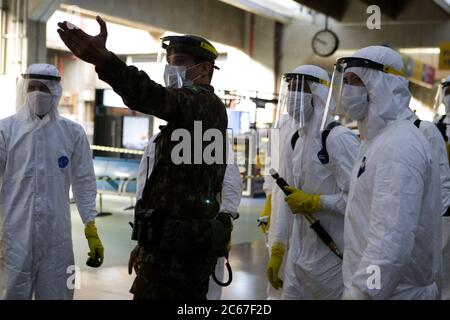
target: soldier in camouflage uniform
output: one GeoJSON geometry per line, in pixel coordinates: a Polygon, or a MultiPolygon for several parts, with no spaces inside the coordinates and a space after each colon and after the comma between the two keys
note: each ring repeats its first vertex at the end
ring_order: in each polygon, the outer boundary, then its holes
{"type": "MultiPolygon", "coordinates": [[[[131,291],[136,299],[205,300],[207,295],[209,277],[214,270],[218,256],[226,255],[232,228],[232,217],[228,214],[219,212],[222,184],[226,168],[225,149],[227,118],[225,106],[215,94],[210,84],[217,52],[207,40],[194,36],[167,37],[163,39],[163,46],[166,50],[169,65],[188,67],[185,77],[193,84],[180,88],[170,88],[161,86],[150,79],[147,74],[132,66],[128,66],[105,48],[107,35],[106,24],[98,17],[102,32],[94,38],[65,22],[59,24],[59,34],[70,50],[79,58],[95,65],[99,78],[108,83],[130,109],[155,116],[168,122],[156,140],[156,154],[154,167],[144,189],[143,198],[136,205],[133,239],[138,241],[138,246],[131,252],[129,267],[134,267],[137,275],[131,291]],[[223,161],[207,164],[202,160],[200,164],[194,164],[194,142],[194,121],[201,121],[203,130],[218,129],[223,137],[223,161]],[[191,135],[191,163],[175,165],[171,158],[172,150],[178,142],[171,141],[173,132],[178,129],[186,129],[191,135]]],[[[209,143],[201,142],[202,152],[209,143]]]]}

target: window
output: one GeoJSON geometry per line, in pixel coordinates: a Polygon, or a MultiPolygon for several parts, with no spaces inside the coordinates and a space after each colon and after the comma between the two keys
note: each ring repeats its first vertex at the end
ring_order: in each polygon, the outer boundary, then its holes
{"type": "Polygon", "coordinates": [[[6,31],[6,11],[2,8],[0,6],[0,74],[5,74],[6,72],[6,39],[5,35],[6,31]]]}

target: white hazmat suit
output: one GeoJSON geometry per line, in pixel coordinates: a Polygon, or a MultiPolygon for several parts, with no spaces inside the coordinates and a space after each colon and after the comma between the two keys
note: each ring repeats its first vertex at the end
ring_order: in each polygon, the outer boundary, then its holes
{"type": "MultiPolygon", "coordinates": [[[[319,159],[318,154],[322,149],[322,135],[320,129],[329,90],[325,84],[308,81],[312,96],[314,110],[312,116],[306,123],[305,127],[299,130],[300,137],[297,142],[291,158],[284,159],[292,162],[290,176],[285,177],[288,182],[308,194],[320,194],[320,211],[313,213],[341,250],[343,249],[343,234],[344,216],[347,193],[349,189],[350,175],[359,144],[357,137],[347,128],[340,126],[333,129],[328,137],[326,145],[329,156],[329,164],[323,164],[319,159]]],[[[283,299],[339,299],[342,294],[342,287],[341,260],[328,248],[311,228],[303,214],[299,213],[294,216],[283,289],[283,299]]],[[[296,69],[293,73],[310,75],[326,82],[330,81],[328,74],[321,68],[309,65],[305,65],[296,69]]],[[[280,210],[280,219],[288,220],[293,214],[290,208],[284,203],[280,210]]],[[[286,227],[283,232],[272,231],[277,240],[287,240],[286,227]]]]}
{"type": "Polygon", "coordinates": [[[0,235],[1,250],[0,259],[0,283],[4,282],[0,295],[1,299],[31,299],[34,293],[36,299],[72,299],[74,294],[69,279],[74,277],[74,259],[72,245],[69,199],[69,189],[72,184],[75,200],[82,219],[85,224],[94,220],[96,216],[96,184],[91,151],[85,132],[81,126],[59,116],[56,109],[62,94],[61,84],[54,79],[59,78],[59,73],[53,65],[37,64],[29,67],[26,74],[47,87],[51,93],[49,112],[42,120],[36,116],[33,102],[36,97],[31,98],[27,91],[30,80],[24,80],[24,86],[18,91],[18,105],[22,107],[16,115],[0,121],[0,174],[1,180],[0,203],[0,224],[2,228],[0,235]]]}
{"type": "MultiPolygon", "coordinates": [[[[419,129],[430,143],[437,159],[439,159],[439,163],[441,186],[443,213],[444,215],[450,207],[450,169],[446,145],[446,143],[441,133],[433,122],[425,121],[420,121],[419,129]]],[[[441,295],[442,300],[450,300],[450,217],[446,216],[442,218],[442,249],[443,247],[442,264],[441,295]]],[[[418,119],[416,115],[408,108],[404,114],[404,118],[411,121],[417,121],[418,119]]]]}
{"type": "MultiPolygon", "coordinates": [[[[446,215],[443,219],[442,225],[443,235],[443,257],[442,255],[443,263],[443,267],[442,274],[443,272],[442,285],[442,300],[450,300],[450,216],[446,215]]],[[[450,122],[450,94],[443,97],[443,102],[445,106],[446,114],[446,118],[444,122],[447,123],[447,137],[450,135],[450,125],[448,125],[450,122]]],[[[446,77],[446,82],[450,84],[450,76],[446,77]]],[[[444,206],[444,209],[448,209],[448,203],[447,206],[444,206]]],[[[448,145],[446,150],[449,150],[448,145]]]]}
{"type": "MultiPolygon", "coordinates": [[[[287,239],[290,237],[293,221],[293,215],[284,216],[280,220],[280,212],[282,206],[286,206],[284,199],[285,195],[275,182],[271,176],[266,176],[263,188],[267,194],[270,194],[272,198],[271,205],[270,225],[268,231],[267,245],[269,249],[270,256],[270,249],[274,243],[279,243],[285,241],[285,234],[287,239]],[[277,233],[282,233],[283,239],[277,238],[277,233]]],[[[284,177],[290,177],[289,172],[292,172],[292,162],[285,159],[292,159],[293,148],[291,143],[296,130],[293,123],[295,121],[288,115],[284,115],[281,121],[279,130],[274,130],[274,134],[278,133],[278,154],[272,156],[279,158],[274,163],[278,165],[277,172],[284,177]]],[[[282,289],[276,290],[269,282],[267,290],[268,300],[277,300],[281,299],[282,293],[282,289]]],[[[279,275],[280,279],[284,280],[284,273],[287,254],[285,254],[280,268],[279,275]]],[[[286,253],[289,250],[287,242],[286,244],[286,253]]],[[[289,183],[293,183],[293,181],[286,181],[289,183]]]]}
{"type": "MultiPolygon", "coordinates": [[[[446,216],[443,217],[442,224],[442,231],[443,241],[442,246],[443,250],[442,263],[443,261],[442,272],[442,287],[441,298],[444,300],[450,300],[450,227],[449,204],[446,200],[449,192],[447,185],[443,184],[443,192],[447,192],[447,194],[443,194],[443,199],[444,211],[446,211],[446,216]]],[[[446,124],[446,129],[445,131],[447,138],[450,133],[450,94],[444,95],[450,90],[448,84],[450,84],[450,76],[448,76],[438,90],[437,101],[438,104],[440,103],[444,104],[445,110],[445,115],[443,116],[438,115],[434,122],[439,123],[442,119],[442,124],[446,124]]],[[[444,153],[447,157],[446,159],[440,159],[441,180],[442,180],[442,176],[446,174],[446,168],[443,167],[445,163],[448,169],[449,164],[448,161],[448,153],[449,148],[448,141],[444,143],[445,152],[440,149],[434,148],[443,158],[444,153]]],[[[436,105],[436,112],[438,107],[440,105],[436,105]]]]}
{"type": "MultiPolygon", "coordinates": [[[[345,219],[345,246],[343,268],[343,275],[345,288],[344,299],[439,299],[438,287],[441,259],[441,227],[442,205],[438,161],[435,157],[431,145],[411,121],[398,120],[409,105],[411,96],[406,79],[400,76],[368,68],[353,67],[344,71],[354,73],[362,80],[368,91],[369,102],[366,116],[358,124],[363,140],[353,172],[345,219]]],[[[362,49],[355,53],[353,57],[368,59],[377,63],[399,70],[403,70],[403,62],[397,53],[386,47],[375,46],[362,49]]]]}

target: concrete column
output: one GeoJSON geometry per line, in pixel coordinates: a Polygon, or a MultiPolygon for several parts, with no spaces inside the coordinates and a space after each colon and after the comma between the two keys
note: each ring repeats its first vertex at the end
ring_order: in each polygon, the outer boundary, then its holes
{"type": "Polygon", "coordinates": [[[27,59],[26,64],[29,65],[36,63],[47,63],[46,33],[46,22],[42,22],[29,20],[27,27],[27,59]]]}
{"type": "Polygon", "coordinates": [[[4,40],[2,44],[4,50],[1,53],[5,67],[2,74],[0,74],[0,95],[2,98],[2,108],[0,108],[0,118],[4,118],[13,114],[17,111],[15,102],[16,94],[16,84],[19,79],[21,74],[25,71],[28,65],[35,63],[47,63],[46,35],[46,23],[48,19],[58,7],[61,1],[57,0],[1,0],[0,5],[4,13],[2,16],[4,24],[3,32],[4,40]]]}
{"type": "Polygon", "coordinates": [[[48,20],[59,7],[62,1],[60,0],[27,0],[27,10],[28,18],[26,26],[27,44],[26,56],[28,65],[35,63],[47,63],[46,33],[46,24],[48,20]]]}
{"type": "Polygon", "coordinates": [[[23,27],[23,18],[25,15],[24,1],[16,0],[3,0],[1,4],[3,12],[2,18],[3,26],[3,40],[2,45],[3,49],[1,53],[4,64],[3,74],[0,74],[0,95],[2,98],[2,108],[0,108],[0,118],[4,118],[13,114],[16,112],[16,105],[15,101],[16,95],[16,85],[18,77],[23,71],[24,50],[23,27]]]}

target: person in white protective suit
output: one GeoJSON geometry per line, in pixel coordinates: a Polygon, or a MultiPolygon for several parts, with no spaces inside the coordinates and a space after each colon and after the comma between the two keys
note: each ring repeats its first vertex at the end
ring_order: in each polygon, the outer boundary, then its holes
{"type": "Polygon", "coordinates": [[[450,75],[444,80],[442,81],[438,88],[435,100],[434,110],[436,114],[434,121],[438,127],[446,142],[447,150],[449,154],[449,146],[448,142],[450,134],[450,75]],[[445,115],[439,115],[439,108],[443,105],[445,109],[445,115]]]}
{"type": "MultiPolygon", "coordinates": [[[[266,242],[270,257],[272,245],[280,241],[276,236],[275,231],[290,235],[294,216],[290,215],[281,219],[279,213],[280,207],[284,205],[284,193],[276,184],[271,176],[266,176],[263,187],[266,194],[266,203],[260,217],[269,216],[269,223],[262,231],[267,235],[266,242]]],[[[286,173],[291,172],[292,162],[284,159],[291,159],[293,150],[292,141],[297,129],[291,122],[295,121],[287,113],[281,116],[278,128],[274,129],[272,134],[278,134],[277,141],[270,144],[277,150],[272,150],[271,161],[270,165],[276,169],[281,176],[286,176],[291,177],[286,173]]],[[[269,300],[277,300],[281,299],[282,293],[282,288],[276,290],[269,282],[266,291],[269,300]]],[[[285,253],[278,273],[280,280],[284,280],[284,272],[288,249],[288,244],[285,249],[285,253]]]]}
{"type": "MultiPolygon", "coordinates": [[[[440,169],[443,197],[443,204],[444,216],[442,222],[442,250],[442,265],[441,298],[443,300],[450,300],[450,199],[450,187],[447,179],[449,170],[448,152],[449,148],[448,139],[450,127],[447,123],[450,123],[450,75],[440,84],[436,98],[435,110],[437,114],[440,105],[443,104],[445,108],[445,115],[435,117],[436,125],[433,130],[436,130],[436,126],[440,128],[438,131],[439,138],[434,139],[440,143],[432,144],[433,148],[440,158],[440,169]]],[[[429,141],[431,141],[431,135],[426,135],[429,141]]]]}
{"type": "MultiPolygon", "coordinates": [[[[332,118],[328,119],[327,124],[333,124],[324,146],[322,140],[321,125],[329,90],[330,80],[326,71],[316,66],[304,65],[295,69],[293,73],[284,75],[287,90],[281,89],[280,101],[286,105],[287,112],[295,121],[299,135],[292,156],[286,159],[292,169],[285,178],[293,186],[287,189],[291,194],[280,209],[280,220],[287,220],[289,216],[294,216],[291,238],[285,230],[273,230],[275,242],[272,246],[272,253],[268,266],[269,279],[275,285],[280,285],[273,273],[278,262],[276,258],[289,240],[289,250],[283,286],[283,299],[339,299],[342,295],[343,286],[341,268],[342,261],[326,246],[312,229],[304,214],[314,215],[338,245],[339,249],[343,250],[343,227],[347,193],[349,189],[350,175],[359,145],[359,140],[349,129],[335,124],[332,118]]],[[[283,113],[283,106],[278,110],[283,113]]]]}
{"type": "Polygon", "coordinates": [[[357,121],[362,141],[353,172],[345,217],[345,229],[344,238],[345,246],[343,263],[344,299],[439,299],[439,285],[441,261],[441,231],[442,203],[439,164],[430,144],[410,120],[405,120],[402,116],[409,105],[411,97],[407,81],[403,76],[403,63],[401,57],[389,47],[373,46],[358,50],[352,57],[339,59],[334,70],[332,89],[338,102],[335,113],[357,121]]]}
{"type": "Polygon", "coordinates": [[[439,162],[441,186],[442,186],[442,197],[443,215],[448,215],[448,211],[450,206],[450,169],[446,145],[445,141],[441,133],[435,124],[429,121],[420,120],[414,112],[410,108],[406,108],[399,118],[408,120],[414,123],[424,135],[431,145],[435,155],[439,162]]]}
{"type": "Polygon", "coordinates": [[[0,278],[3,282],[0,298],[18,300],[37,299],[73,299],[73,287],[69,285],[74,275],[74,260],[72,244],[69,199],[69,188],[72,187],[77,207],[85,227],[85,234],[88,240],[91,265],[97,267],[103,262],[103,248],[95,227],[96,207],[96,183],[90,147],[85,133],[82,127],[75,123],[58,115],[57,107],[62,94],[60,74],[54,66],[45,64],[36,64],[30,66],[19,83],[17,97],[18,114],[0,121],[0,175],[1,179],[0,204],[1,245],[0,264],[0,278]]]}
{"type": "MultiPolygon", "coordinates": [[[[234,219],[238,219],[238,211],[242,196],[243,185],[239,169],[234,159],[234,153],[230,143],[228,143],[227,150],[228,150],[227,165],[223,182],[222,197],[220,212],[229,213],[234,219]]],[[[143,194],[146,180],[150,177],[153,168],[155,156],[155,139],[159,136],[156,133],[150,140],[146,148],[139,167],[137,181],[137,188],[136,195],[137,199],[141,199],[143,194]]],[[[221,300],[222,292],[222,286],[219,285],[210,277],[207,299],[210,300],[221,300]]],[[[215,271],[215,275],[220,282],[224,282],[224,272],[225,258],[218,258],[215,271]]],[[[132,265],[129,265],[129,273],[131,273],[132,265]]]]}

